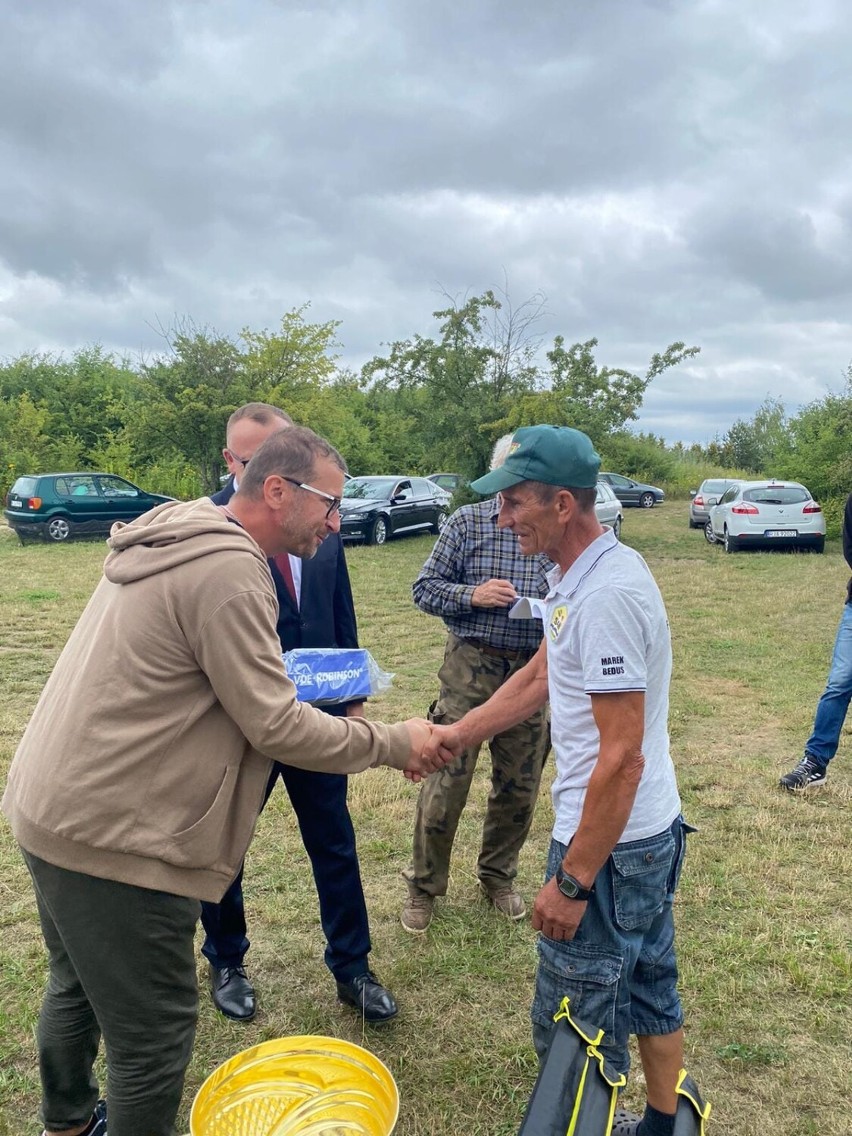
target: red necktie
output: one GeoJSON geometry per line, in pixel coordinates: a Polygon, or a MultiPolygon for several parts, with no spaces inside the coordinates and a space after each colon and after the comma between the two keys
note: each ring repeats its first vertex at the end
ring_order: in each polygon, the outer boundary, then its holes
{"type": "Polygon", "coordinates": [[[284,581],[288,592],[295,606],[298,607],[298,604],[292,570],[288,553],[277,555],[273,558],[274,562],[284,581]]]}

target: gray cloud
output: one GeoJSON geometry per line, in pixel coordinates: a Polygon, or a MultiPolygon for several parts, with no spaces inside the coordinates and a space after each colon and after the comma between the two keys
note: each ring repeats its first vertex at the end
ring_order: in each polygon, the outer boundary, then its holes
{"type": "Polygon", "coordinates": [[[346,360],[356,364],[393,339],[433,330],[430,314],[450,294],[474,293],[508,279],[516,302],[540,288],[548,297],[544,337],[600,338],[599,360],[636,369],[674,338],[702,345],[700,359],[652,385],[639,426],[670,437],[706,440],[773,393],[792,406],[836,387],[852,352],[850,253],[852,174],[847,152],[851,26],[842,0],[737,4],[732,0],[512,6],[477,0],[404,6],[387,0],[319,3],[87,0],[77,5],[9,0],[0,57],[0,323],[4,353],[69,349],[94,341],[129,352],[160,346],[151,325],[181,312],[226,332],[277,324],[283,311],[310,300],[313,319],[339,318],[346,360]]]}

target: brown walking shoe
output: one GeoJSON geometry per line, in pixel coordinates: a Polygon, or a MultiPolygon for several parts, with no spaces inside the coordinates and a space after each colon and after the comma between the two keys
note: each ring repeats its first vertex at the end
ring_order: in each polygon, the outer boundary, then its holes
{"type": "Polygon", "coordinates": [[[522,919],[526,914],[526,907],[523,897],[512,886],[508,885],[494,890],[490,890],[480,883],[482,891],[487,900],[502,914],[511,920],[516,921],[522,919]]]}
{"type": "Polygon", "coordinates": [[[403,929],[412,934],[424,934],[431,922],[433,914],[434,897],[425,893],[413,893],[408,896],[401,913],[400,919],[403,929]]]}

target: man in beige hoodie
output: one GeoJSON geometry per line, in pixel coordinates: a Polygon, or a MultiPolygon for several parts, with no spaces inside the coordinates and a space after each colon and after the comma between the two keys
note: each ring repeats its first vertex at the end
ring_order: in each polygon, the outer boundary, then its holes
{"type": "Polygon", "coordinates": [[[193,938],[200,900],[219,901],[244,858],[273,761],[347,774],[387,764],[418,781],[443,763],[420,755],[430,727],[419,719],[389,727],[357,718],[332,718],[298,701],[283,669],[276,627],[277,601],[266,558],[284,552],[311,557],[329,532],[336,531],[345,466],[337,451],[307,428],[292,427],[269,438],[257,451],[229,505],[220,508],[207,499],[162,505],[130,524],[114,526],[103,576],[50,676],[13,761],[3,804],[31,874],[50,963],[50,978],[37,1028],[46,1133],[100,1136],[106,1128],[92,1067],[101,1035],[107,1049],[109,1136],[171,1136],[192,1046],[198,1009],[193,938]]]}

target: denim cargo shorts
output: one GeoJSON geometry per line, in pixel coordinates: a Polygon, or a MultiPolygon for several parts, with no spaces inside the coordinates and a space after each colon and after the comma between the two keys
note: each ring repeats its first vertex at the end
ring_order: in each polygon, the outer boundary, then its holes
{"type": "MultiPolygon", "coordinates": [[[[662,1035],[676,1031],[684,1022],[678,993],[672,905],[684,857],[686,833],[696,831],[679,816],[670,827],[653,837],[617,845],[596,878],[594,890],[573,941],[555,941],[539,935],[535,994],[531,1011],[534,1044],[541,1059],[545,1053],[555,1014],[563,997],[570,997],[572,1016],[606,1033],[600,1049],[614,1072],[629,1072],[628,1035],[662,1035]]],[[[545,880],[550,879],[565,856],[566,846],[552,839],[545,880]]]]}

